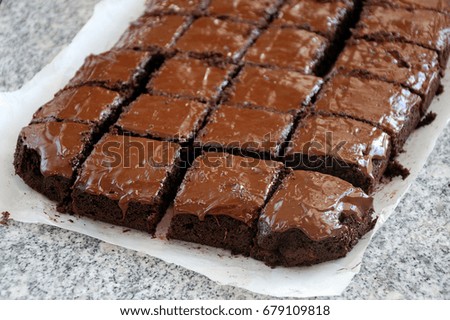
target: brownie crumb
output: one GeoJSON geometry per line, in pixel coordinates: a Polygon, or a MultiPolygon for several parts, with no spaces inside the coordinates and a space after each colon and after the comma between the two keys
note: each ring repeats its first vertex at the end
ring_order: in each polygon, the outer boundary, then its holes
{"type": "Polygon", "coordinates": [[[406,168],[402,165],[396,160],[390,162],[385,172],[385,176],[389,178],[393,178],[397,176],[401,176],[404,181],[407,177],[408,177],[410,173],[409,169],[406,168]]]}
{"type": "Polygon", "coordinates": [[[72,223],[73,223],[75,222],[71,219],[67,220],[72,223]]]}
{"type": "Polygon", "coordinates": [[[437,96],[441,95],[444,91],[444,86],[441,84],[440,84],[436,93],[437,96]]]}
{"type": "Polygon", "coordinates": [[[10,213],[6,211],[5,211],[3,212],[2,212],[0,221],[0,225],[8,226],[8,221],[10,218],[10,213]]]}
{"type": "Polygon", "coordinates": [[[419,123],[416,128],[417,129],[426,126],[430,124],[436,119],[437,115],[436,113],[432,112],[428,112],[424,117],[419,123]]]}

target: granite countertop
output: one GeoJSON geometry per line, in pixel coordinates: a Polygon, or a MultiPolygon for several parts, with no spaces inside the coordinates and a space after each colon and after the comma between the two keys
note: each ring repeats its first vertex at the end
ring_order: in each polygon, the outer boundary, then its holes
{"type": "MultiPolygon", "coordinates": [[[[187,299],[266,299],[271,297],[254,294],[235,287],[219,285],[203,276],[172,264],[82,235],[48,226],[9,221],[8,226],[0,226],[0,298],[7,299],[162,299],[170,298],[187,299]]],[[[395,213],[374,238],[366,253],[361,270],[340,298],[353,299],[411,299],[416,298],[450,299],[450,183],[450,126],[446,127],[426,165],[395,213]]],[[[74,36],[90,16],[97,0],[72,1],[68,0],[3,0],[0,7],[0,92],[18,89],[53,58],[74,36]]]]}

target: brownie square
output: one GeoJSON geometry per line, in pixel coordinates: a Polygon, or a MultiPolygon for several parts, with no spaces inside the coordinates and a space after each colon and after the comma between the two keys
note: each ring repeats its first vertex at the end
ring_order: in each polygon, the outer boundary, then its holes
{"type": "Polygon", "coordinates": [[[248,50],[243,59],[247,63],[265,67],[292,70],[307,74],[319,73],[321,63],[326,59],[325,53],[329,46],[328,40],[320,35],[308,31],[291,28],[281,28],[271,27],[264,32],[248,50]]]}
{"type": "Polygon", "coordinates": [[[171,221],[168,233],[168,238],[198,243],[210,246],[228,249],[235,254],[249,255],[256,229],[256,223],[261,209],[272,192],[282,169],[282,163],[244,158],[227,154],[207,153],[195,160],[183,181],[174,202],[174,215],[171,221]]]}
{"type": "Polygon", "coordinates": [[[146,7],[146,13],[154,15],[161,14],[167,14],[190,15],[196,15],[200,14],[207,4],[208,0],[156,0],[158,1],[151,0],[147,0],[146,7]]]}
{"type": "Polygon", "coordinates": [[[298,114],[305,106],[309,105],[311,101],[320,89],[323,83],[322,79],[311,75],[305,75],[293,71],[268,69],[248,65],[244,66],[239,75],[234,81],[234,85],[228,91],[228,104],[249,107],[256,107],[286,113],[298,114]]]}
{"type": "Polygon", "coordinates": [[[135,101],[134,101],[120,117],[115,126],[122,132],[151,138],[159,140],[172,141],[184,144],[192,140],[203,123],[208,111],[208,107],[200,102],[195,101],[170,98],[161,96],[142,95],[135,101]]]}
{"type": "Polygon", "coordinates": [[[157,224],[163,215],[176,191],[180,169],[178,165],[180,156],[180,147],[176,144],[136,137],[107,134],[96,145],[93,151],[85,161],[76,180],[72,193],[74,213],[116,225],[154,233],[157,224]]]}
{"type": "Polygon", "coordinates": [[[361,16],[361,18],[354,31],[354,37],[370,40],[383,41],[398,41],[417,44],[426,48],[434,50],[439,54],[439,59],[442,72],[446,69],[447,62],[450,52],[450,15],[443,14],[435,11],[427,10],[416,10],[412,11],[400,8],[388,8],[381,6],[365,6],[361,16]]]}
{"type": "Polygon", "coordinates": [[[294,117],[292,115],[273,112],[264,110],[241,108],[223,105],[216,110],[212,114],[207,124],[199,133],[195,141],[197,145],[209,150],[214,149],[222,151],[223,150],[241,155],[248,155],[259,158],[274,158],[278,156],[293,126],[294,117]]]}
{"type": "Polygon", "coordinates": [[[57,93],[53,99],[38,109],[34,115],[32,121],[33,123],[49,121],[67,121],[91,124],[98,126],[104,126],[110,118],[119,111],[125,99],[117,92],[99,87],[81,86],[82,87],[71,88],[63,90],[57,93]]]}
{"type": "Polygon", "coordinates": [[[298,169],[318,171],[339,177],[362,189],[367,193],[371,193],[380,180],[389,163],[391,146],[389,135],[369,124],[352,119],[330,116],[312,115],[302,119],[292,138],[292,141],[286,152],[286,165],[298,169]]]}
{"type": "Polygon", "coordinates": [[[147,86],[147,89],[152,93],[160,95],[166,95],[175,97],[193,99],[205,102],[211,101],[217,99],[225,86],[229,80],[229,76],[234,67],[214,65],[206,61],[189,58],[177,57],[166,61],[160,69],[154,75],[147,86]]]}
{"type": "Polygon", "coordinates": [[[273,25],[288,27],[295,27],[318,33],[329,39],[332,42],[340,38],[348,27],[349,22],[353,16],[354,4],[352,1],[326,1],[308,0],[296,1],[290,0],[281,9],[277,18],[273,21],[273,25]]]}
{"type": "Polygon", "coordinates": [[[115,48],[139,50],[142,51],[163,51],[171,48],[176,41],[189,24],[187,19],[184,16],[170,15],[164,16],[143,16],[131,24],[115,46],[115,48]]]}
{"type": "Polygon", "coordinates": [[[35,190],[52,200],[57,202],[60,206],[64,205],[70,195],[70,191],[74,178],[74,174],[80,164],[85,158],[88,149],[92,141],[93,131],[91,127],[85,124],[66,122],[46,122],[44,123],[32,124],[22,129],[18,138],[14,159],[15,172],[23,179],[25,183],[35,190]]]}
{"type": "Polygon", "coordinates": [[[420,107],[422,103],[421,98],[408,90],[396,85],[377,80],[345,76],[341,75],[336,75],[325,85],[318,98],[315,107],[316,111],[323,114],[333,114],[352,118],[369,123],[382,129],[391,136],[392,150],[392,155],[394,156],[401,152],[403,145],[410,134],[416,127],[420,119],[420,107]]]}
{"type": "Polygon", "coordinates": [[[310,265],[343,257],[351,250],[362,236],[373,228],[375,221],[372,217],[373,211],[373,199],[365,194],[362,190],[341,179],[320,173],[307,171],[294,171],[287,176],[261,213],[257,225],[258,229],[252,254],[254,258],[264,261],[268,266],[276,266],[280,265],[288,267],[310,265]]]}
{"type": "Polygon", "coordinates": [[[152,55],[146,52],[141,52],[130,50],[112,50],[96,55],[91,55],[87,57],[83,65],[69,82],[68,87],[87,85],[91,85],[100,86],[108,89],[115,90],[130,94],[134,88],[138,87],[143,78],[147,75],[152,55]]]}
{"type": "Polygon", "coordinates": [[[224,18],[256,24],[263,24],[270,19],[271,16],[275,13],[280,1],[278,0],[235,0],[231,1],[215,0],[211,0],[207,10],[209,14],[216,17],[224,18]]]}
{"type": "Polygon", "coordinates": [[[249,25],[244,23],[218,19],[209,17],[201,17],[195,21],[177,42],[175,48],[183,52],[187,52],[192,56],[198,58],[215,58],[235,62],[241,57],[244,51],[250,43],[250,40],[253,28],[249,25]]]}
{"type": "Polygon", "coordinates": [[[372,5],[376,4],[377,5],[381,5],[391,7],[403,8],[412,9],[426,9],[438,11],[443,13],[450,14],[450,1],[446,0],[366,0],[366,3],[372,5]]]}
{"type": "Polygon", "coordinates": [[[389,82],[401,85],[408,88],[413,92],[420,95],[422,99],[421,114],[424,115],[440,85],[440,73],[438,56],[436,52],[416,45],[398,42],[377,42],[361,40],[355,40],[348,43],[336,62],[335,69],[341,73],[378,79],[389,82]]]}

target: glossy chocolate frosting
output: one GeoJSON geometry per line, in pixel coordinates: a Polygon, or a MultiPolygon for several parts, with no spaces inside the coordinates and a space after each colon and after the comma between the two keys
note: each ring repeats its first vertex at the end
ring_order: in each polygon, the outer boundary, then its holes
{"type": "Polygon", "coordinates": [[[33,116],[33,122],[38,122],[51,119],[100,124],[102,124],[119,106],[123,100],[119,93],[99,87],[82,86],[82,87],[71,88],[61,91],[50,101],[41,107],[33,116]]]}
{"type": "Polygon", "coordinates": [[[286,140],[286,138],[292,127],[294,118],[289,114],[284,114],[261,110],[234,107],[225,105],[221,105],[212,115],[204,129],[202,129],[196,141],[203,146],[220,146],[226,149],[235,148],[255,151],[263,153],[269,153],[272,155],[277,155],[281,144],[286,140]]]}
{"type": "Polygon", "coordinates": [[[439,61],[436,52],[412,44],[396,42],[376,42],[361,40],[356,40],[347,45],[339,57],[335,65],[336,69],[352,73],[367,73],[383,80],[404,85],[414,91],[424,95],[428,93],[432,84],[436,78],[440,77],[439,72],[439,61]]]}
{"type": "Polygon", "coordinates": [[[303,75],[300,73],[292,71],[274,70],[261,68],[248,65],[243,68],[235,82],[234,87],[230,91],[229,104],[249,106],[256,106],[281,112],[291,112],[296,113],[300,111],[302,107],[310,103],[312,99],[320,89],[323,82],[321,78],[309,75],[303,75]]]}
{"type": "Polygon", "coordinates": [[[96,84],[104,86],[109,89],[120,89],[124,86],[131,86],[139,74],[145,73],[145,67],[151,57],[149,53],[130,50],[111,50],[98,55],[91,55],[87,57],[82,67],[77,72],[69,83],[69,86],[77,86],[87,84],[96,84]]]}
{"type": "Polygon", "coordinates": [[[159,71],[154,75],[152,80],[148,83],[148,89],[155,92],[167,94],[180,97],[195,98],[203,101],[207,101],[216,98],[228,81],[228,75],[231,69],[211,65],[204,61],[187,58],[175,58],[166,61],[159,71]]]}
{"type": "Polygon", "coordinates": [[[220,17],[225,17],[248,21],[251,22],[261,22],[270,15],[274,13],[277,6],[278,2],[277,0],[232,0],[225,1],[221,0],[211,0],[208,9],[209,14],[220,17]]]}
{"type": "Polygon", "coordinates": [[[356,165],[362,172],[373,179],[373,160],[389,160],[390,145],[389,136],[381,130],[368,124],[353,119],[329,116],[313,115],[302,120],[292,139],[292,145],[286,153],[291,156],[296,153],[311,156],[331,156],[343,161],[348,164],[356,165]]]}
{"type": "Polygon", "coordinates": [[[145,136],[184,143],[193,138],[195,134],[204,120],[208,110],[207,106],[199,102],[193,101],[176,99],[159,96],[141,95],[136,101],[132,103],[126,111],[121,116],[115,125],[125,132],[129,132],[140,135],[145,136]]]}
{"type": "Polygon", "coordinates": [[[380,39],[380,38],[401,40],[421,45],[428,48],[440,51],[445,50],[450,44],[450,16],[429,10],[416,10],[412,11],[404,9],[388,8],[381,6],[366,6],[363,11],[361,18],[354,33],[354,37],[364,37],[374,39],[380,39]]]}
{"type": "Polygon", "coordinates": [[[167,49],[172,46],[175,40],[179,37],[181,33],[187,25],[186,18],[175,15],[168,15],[164,16],[143,16],[133,23],[130,26],[115,46],[117,48],[125,48],[139,50],[151,50],[159,48],[167,49]]]}
{"type": "Polygon", "coordinates": [[[374,125],[379,126],[389,134],[395,134],[401,131],[412,111],[418,109],[422,99],[408,90],[396,85],[380,81],[340,75],[336,75],[327,84],[324,89],[320,94],[317,102],[315,108],[318,112],[336,114],[351,117],[360,120],[366,121],[374,125]]]}
{"type": "Polygon", "coordinates": [[[147,1],[146,12],[153,13],[161,13],[166,14],[164,13],[186,14],[199,13],[207,4],[208,0],[157,0],[155,1],[147,1]]]}
{"type": "Polygon", "coordinates": [[[89,125],[69,122],[65,123],[59,122],[45,122],[47,123],[32,124],[22,129],[19,138],[22,142],[23,146],[38,153],[40,157],[40,171],[44,177],[54,176],[53,175],[71,179],[74,172],[83,157],[83,153],[86,147],[86,144],[90,142],[92,131],[89,125]]]}
{"type": "Polygon", "coordinates": [[[113,200],[118,201],[123,213],[127,211],[129,203],[134,202],[146,204],[153,204],[158,201],[164,185],[179,155],[180,147],[176,144],[136,137],[122,136],[108,134],[95,146],[94,150],[84,163],[80,174],[76,181],[74,188],[95,195],[101,195],[113,200]]]}
{"type": "Polygon", "coordinates": [[[312,0],[303,0],[301,1],[288,1],[281,9],[277,19],[273,21],[273,25],[284,26],[293,26],[319,33],[324,36],[333,40],[338,29],[346,17],[353,8],[353,2],[345,1],[327,1],[327,2],[312,0]]]}
{"type": "Polygon", "coordinates": [[[412,9],[427,9],[434,10],[446,13],[450,13],[450,0],[367,0],[367,4],[380,4],[388,6],[396,7],[400,7],[412,9]]]}
{"type": "Polygon", "coordinates": [[[257,160],[219,153],[207,153],[195,160],[184,179],[175,200],[174,209],[175,215],[184,214],[190,214],[198,216],[199,220],[204,220],[207,215],[225,215],[251,226],[258,217],[259,212],[275,183],[283,164],[277,162],[257,160]]]}
{"type": "Polygon", "coordinates": [[[273,233],[282,233],[294,229],[300,230],[309,238],[314,241],[320,241],[338,236],[348,227],[341,222],[343,217],[362,222],[373,209],[373,199],[365,194],[361,189],[353,187],[350,183],[335,177],[311,171],[293,171],[284,181],[264,209],[259,219],[258,227],[260,236],[267,236],[273,233]]]}
{"type": "Polygon", "coordinates": [[[295,70],[307,74],[312,74],[320,61],[328,45],[328,41],[324,37],[308,31],[291,28],[281,28],[271,27],[259,37],[254,45],[248,49],[243,61],[260,65],[295,70]]]}
{"type": "Polygon", "coordinates": [[[252,29],[250,25],[244,23],[227,20],[223,20],[207,17],[202,17],[195,21],[186,32],[177,42],[175,48],[183,52],[189,52],[207,55],[217,55],[224,58],[233,59],[237,59],[245,48],[250,36],[252,29]]]}

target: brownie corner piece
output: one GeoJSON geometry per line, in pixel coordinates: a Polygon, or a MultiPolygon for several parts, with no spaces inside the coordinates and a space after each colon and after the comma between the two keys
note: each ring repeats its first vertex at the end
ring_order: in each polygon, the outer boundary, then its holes
{"type": "Polygon", "coordinates": [[[91,126],[84,124],[68,122],[69,123],[57,122],[46,122],[33,124],[23,128],[19,135],[14,158],[14,165],[16,174],[20,176],[26,184],[51,200],[55,201],[60,205],[64,205],[70,197],[71,188],[75,177],[76,171],[80,164],[85,158],[92,142],[93,130],[91,126]]]}
{"type": "Polygon", "coordinates": [[[373,217],[373,199],[365,194],[362,190],[341,179],[320,173],[307,171],[292,171],[286,178],[262,211],[257,224],[258,229],[251,255],[255,258],[263,261],[270,266],[282,266],[289,267],[309,265],[315,264],[344,257],[356,244],[363,235],[372,229],[376,221],[373,217]]]}
{"type": "Polygon", "coordinates": [[[207,150],[213,150],[226,151],[240,155],[252,156],[257,158],[270,159],[275,159],[280,155],[288,136],[292,129],[294,124],[294,116],[287,113],[272,112],[267,110],[236,107],[227,105],[222,105],[213,112],[206,124],[200,132],[195,140],[195,145],[207,150]]]}
{"type": "Polygon", "coordinates": [[[188,171],[180,187],[174,203],[174,215],[171,221],[168,233],[168,238],[197,243],[230,250],[235,254],[249,255],[256,228],[256,223],[260,210],[276,186],[283,167],[282,163],[251,159],[224,153],[205,153],[194,161],[193,165],[188,171]]]}
{"type": "Polygon", "coordinates": [[[348,118],[342,117],[315,115],[310,115],[301,120],[298,127],[293,135],[291,143],[287,150],[285,157],[287,166],[297,169],[312,170],[336,176],[348,182],[370,194],[381,179],[390,161],[391,147],[390,138],[388,134],[370,124],[348,118]]]}
{"type": "Polygon", "coordinates": [[[73,188],[72,200],[73,213],[116,225],[154,233],[157,224],[161,219],[174,195],[181,175],[180,156],[180,147],[174,143],[152,140],[139,137],[123,136],[110,133],[103,137],[86,160],[81,168],[73,188]]]}
{"type": "Polygon", "coordinates": [[[153,65],[158,63],[160,59],[158,55],[154,55],[150,53],[124,49],[114,49],[97,55],[91,55],[86,58],[83,64],[70,81],[67,87],[75,87],[83,85],[91,85],[100,86],[109,89],[119,91],[124,93],[131,94],[133,90],[141,85],[141,81],[146,77],[153,65]]]}

